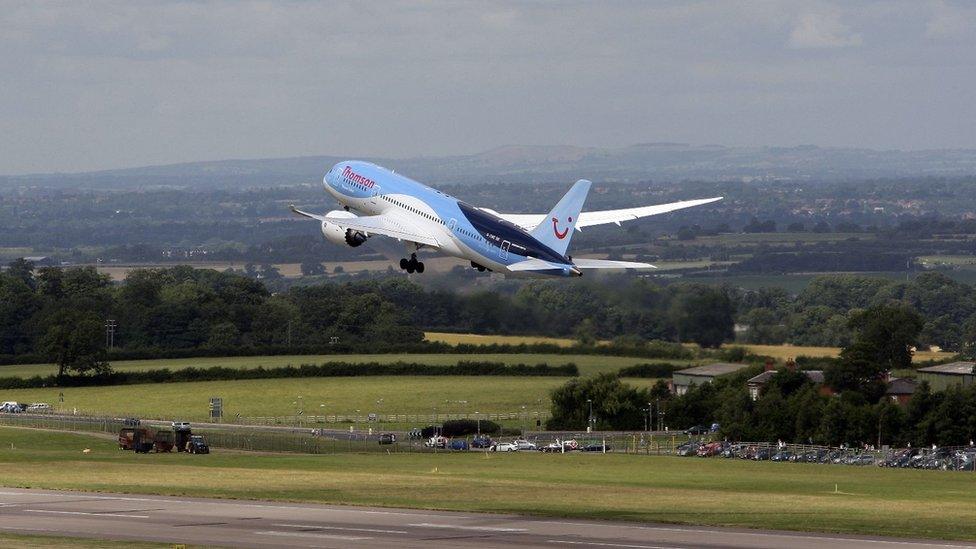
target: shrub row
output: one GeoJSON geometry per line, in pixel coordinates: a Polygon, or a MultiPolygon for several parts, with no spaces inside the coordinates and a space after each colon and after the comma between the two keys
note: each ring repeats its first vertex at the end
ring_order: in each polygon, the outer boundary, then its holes
{"type": "Polygon", "coordinates": [[[55,375],[26,378],[10,377],[0,378],[0,389],[36,388],[58,386],[102,386],[153,383],[168,383],[204,381],[318,377],[393,376],[541,376],[570,377],[578,376],[578,367],[572,363],[556,366],[541,364],[535,365],[461,361],[452,366],[436,366],[427,364],[398,362],[389,364],[333,362],[316,365],[307,364],[270,368],[261,367],[245,369],[221,367],[202,368],[166,369],[114,372],[99,376],[67,377],[60,379],[55,375]]]}
{"type": "MultiPolygon", "coordinates": [[[[526,344],[499,344],[481,345],[467,344],[451,345],[439,342],[423,342],[403,344],[377,344],[370,342],[338,343],[334,345],[296,346],[277,345],[256,347],[242,346],[223,348],[204,347],[175,349],[145,348],[137,349],[116,349],[109,353],[108,360],[180,359],[202,357],[297,355],[323,355],[360,353],[381,354],[404,353],[471,354],[494,353],[513,354],[517,353],[631,356],[652,359],[694,359],[694,352],[680,344],[660,341],[652,341],[639,345],[627,345],[615,344],[595,346],[578,346],[564,347],[546,343],[526,344]]],[[[0,355],[0,365],[42,363],[51,362],[51,357],[35,354],[0,355]]]]}
{"type": "Polygon", "coordinates": [[[618,377],[647,378],[666,378],[671,377],[674,371],[689,367],[686,364],[680,365],[669,363],[642,363],[620,369],[618,373],[618,377]]]}

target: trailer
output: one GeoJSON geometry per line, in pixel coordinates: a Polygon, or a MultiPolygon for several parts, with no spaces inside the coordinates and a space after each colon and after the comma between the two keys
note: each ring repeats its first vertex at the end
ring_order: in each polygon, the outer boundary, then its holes
{"type": "Polygon", "coordinates": [[[175,444],[174,433],[168,430],[154,430],[148,427],[142,426],[136,427],[125,427],[120,430],[118,437],[119,450],[132,450],[138,453],[146,453],[153,451],[158,453],[167,452],[171,452],[175,444]]]}

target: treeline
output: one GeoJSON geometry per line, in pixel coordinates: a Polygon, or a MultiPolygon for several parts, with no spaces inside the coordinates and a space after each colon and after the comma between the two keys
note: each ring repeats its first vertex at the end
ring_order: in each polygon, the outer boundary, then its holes
{"type": "Polygon", "coordinates": [[[976,355],[976,290],[973,286],[955,281],[940,273],[927,271],[908,282],[858,275],[816,277],[799,294],[793,295],[782,289],[774,288],[735,292],[736,322],[745,329],[737,337],[744,343],[784,344],[843,347],[851,342],[851,332],[846,326],[852,315],[869,307],[883,305],[903,305],[920,314],[923,324],[914,344],[924,347],[935,345],[944,350],[962,353],[970,358],[976,355]]]}
{"type": "MultiPolygon", "coordinates": [[[[816,384],[804,372],[781,368],[765,383],[754,401],[746,382],[763,370],[760,365],[691,388],[683,395],[672,395],[664,380],[649,388],[632,387],[613,374],[573,380],[552,392],[552,417],[547,426],[553,429],[583,429],[590,420],[597,429],[636,430],[660,422],[676,430],[696,425],[720,424],[720,436],[733,441],[773,441],[833,445],[966,445],[976,438],[976,386],[958,386],[934,393],[925,381],[919,384],[906,407],[897,404],[884,395],[888,373],[911,367],[910,343],[917,335],[922,323],[917,314],[905,306],[873,306],[852,316],[848,326],[855,340],[842,350],[840,358],[822,361],[824,384],[816,384]],[[593,417],[589,416],[589,403],[593,405],[593,417]]],[[[650,370],[656,365],[644,365],[640,370],[650,370]]]]}
{"type": "Polygon", "coordinates": [[[68,370],[93,373],[104,370],[108,359],[299,353],[449,351],[456,352],[562,352],[625,353],[643,357],[679,360],[691,358],[693,353],[676,342],[695,342],[709,348],[734,340],[751,343],[842,346],[851,342],[847,321],[860,310],[877,305],[900,304],[920,313],[923,325],[914,344],[933,345],[970,355],[976,350],[976,290],[937,273],[925,273],[908,282],[861,276],[826,276],[816,278],[796,296],[775,287],[753,291],[691,283],[669,283],[614,274],[601,280],[543,281],[503,285],[493,290],[459,293],[444,289],[426,289],[402,277],[296,286],[272,294],[262,281],[234,274],[184,267],[133,271],[123,284],[114,284],[91,268],[42,268],[35,271],[20,260],[0,274],[0,362],[55,361],[68,370]],[[572,337],[584,345],[568,350],[549,346],[443,347],[423,342],[423,330],[504,334],[524,334],[572,337]],[[598,340],[613,340],[611,347],[595,346],[598,340]]]}
{"type": "Polygon", "coordinates": [[[326,285],[296,288],[274,295],[259,281],[242,276],[184,267],[132,271],[124,283],[117,285],[91,268],[40,268],[35,273],[29,263],[17,260],[0,277],[0,355],[40,355],[60,364],[59,376],[69,372],[96,373],[107,371],[108,348],[145,351],[175,351],[240,348],[320,347],[355,342],[378,347],[420,343],[424,335],[402,307],[367,285],[326,285]]]}
{"type": "Polygon", "coordinates": [[[553,366],[543,363],[532,365],[474,361],[459,361],[456,365],[438,366],[421,363],[398,362],[394,363],[365,363],[331,362],[318,365],[304,364],[298,366],[242,368],[213,367],[207,368],[159,369],[140,371],[114,371],[92,376],[59,377],[55,375],[26,378],[14,377],[0,377],[0,389],[23,389],[28,388],[102,386],[159,383],[317,377],[394,376],[515,376],[570,377],[579,375],[578,368],[574,363],[553,366]]]}

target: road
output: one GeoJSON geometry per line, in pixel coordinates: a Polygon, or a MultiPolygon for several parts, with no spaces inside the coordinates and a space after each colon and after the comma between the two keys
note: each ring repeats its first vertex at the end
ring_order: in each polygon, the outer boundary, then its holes
{"type": "Polygon", "coordinates": [[[502,546],[591,549],[751,548],[778,548],[812,549],[827,546],[834,548],[911,549],[976,547],[976,544],[854,536],[596,521],[529,518],[521,516],[251,501],[240,501],[177,497],[141,496],[0,488],[0,531],[12,533],[256,548],[285,547],[362,548],[389,547],[498,547],[502,546]]]}

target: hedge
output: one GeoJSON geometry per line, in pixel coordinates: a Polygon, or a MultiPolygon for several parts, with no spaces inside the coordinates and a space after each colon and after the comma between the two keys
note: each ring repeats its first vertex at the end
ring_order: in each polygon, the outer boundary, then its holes
{"type": "MultiPolygon", "coordinates": [[[[623,345],[575,346],[565,347],[547,343],[525,344],[494,344],[484,345],[464,344],[452,345],[440,342],[427,342],[392,344],[379,344],[367,341],[353,343],[340,343],[333,345],[301,345],[293,346],[281,345],[254,347],[250,346],[239,346],[224,348],[212,348],[208,347],[173,349],[148,348],[130,349],[115,349],[108,354],[108,361],[238,356],[322,355],[365,353],[372,354],[415,353],[444,354],[475,354],[492,353],[513,354],[533,353],[537,354],[630,356],[651,359],[692,359],[695,353],[680,344],[660,341],[651,341],[643,345],[623,345]]],[[[52,361],[50,357],[36,354],[0,355],[0,365],[44,363],[52,361]]]]}
{"type": "Polygon", "coordinates": [[[669,363],[642,363],[620,369],[618,372],[618,377],[647,378],[664,378],[671,377],[674,371],[688,367],[688,365],[677,365],[669,363]]]}
{"type": "Polygon", "coordinates": [[[332,362],[317,365],[307,364],[270,368],[261,367],[246,369],[219,367],[204,368],[164,369],[125,372],[113,372],[98,376],[75,376],[60,378],[55,375],[26,378],[12,377],[0,378],[0,389],[40,388],[57,386],[66,387],[123,385],[133,384],[231,380],[319,377],[392,376],[539,376],[574,377],[579,375],[577,366],[572,363],[556,366],[541,364],[532,365],[520,364],[508,365],[504,363],[459,361],[455,366],[436,366],[427,364],[398,362],[389,364],[332,362]]]}

